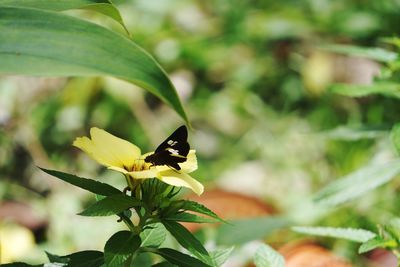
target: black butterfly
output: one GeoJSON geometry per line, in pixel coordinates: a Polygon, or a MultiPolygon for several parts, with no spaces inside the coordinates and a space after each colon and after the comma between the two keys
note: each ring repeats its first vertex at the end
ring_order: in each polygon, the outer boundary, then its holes
{"type": "Polygon", "coordinates": [[[150,163],[154,166],[157,165],[166,165],[180,171],[181,168],[178,163],[185,162],[190,149],[190,145],[187,141],[188,134],[186,126],[181,126],[176,130],[164,141],[158,146],[154,153],[147,156],[144,160],[145,162],[150,163]]]}

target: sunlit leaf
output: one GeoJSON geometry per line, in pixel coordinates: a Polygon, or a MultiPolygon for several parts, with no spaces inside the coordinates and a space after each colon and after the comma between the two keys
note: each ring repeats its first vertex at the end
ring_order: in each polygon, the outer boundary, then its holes
{"type": "Polygon", "coordinates": [[[322,227],[308,227],[296,226],[291,229],[296,232],[311,235],[330,237],[339,238],[362,243],[367,241],[376,236],[376,234],[372,232],[363,229],[347,228],[322,227]]]}
{"type": "Polygon", "coordinates": [[[400,172],[400,162],[399,160],[380,165],[369,165],[358,170],[329,184],[315,195],[314,201],[321,205],[334,206],[341,204],[358,197],[388,182],[400,172]]]}
{"type": "Polygon", "coordinates": [[[359,247],[358,252],[359,254],[364,253],[372,250],[376,248],[392,248],[396,247],[397,244],[395,240],[386,240],[379,236],[377,236],[365,242],[359,247]]]}
{"type": "Polygon", "coordinates": [[[254,258],[254,262],[257,267],[284,267],[285,265],[285,261],[282,255],[281,255],[276,251],[269,246],[265,244],[264,244],[258,248],[255,254],[254,258]]]}
{"type": "Polygon", "coordinates": [[[142,246],[155,247],[159,247],[164,241],[166,237],[166,230],[164,226],[160,223],[157,223],[153,224],[147,225],[152,228],[146,229],[140,233],[140,235],[142,242],[142,246]]]}
{"type": "Polygon", "coordinates": [[[182,213],[172,214],[167,216],[164,220],[174,221],[185,222],[204,223],[216,223],[221,221],[213,218],[204,217],[196,215],[191,213],[181,212],[182,213]]]}
{"type": "Polygon", "coordinates": [[[215,267],[216,266],[222,266],[229,257],[233,251],[234,249],[233,245],[232,247],[227,248],[225,249],[221,249],[211,252],[210,255],[213,261],[215,267]]]}
{"type": "Polygon", "coordinates": [[[165,72],[155,60],[145,51],[128,38],[95,24],[56,12],[35,9],[0,6],[0,73],[51,76],[111,76],[128,81],[149,91],[171,106],[187,122],[187,118],[175,89],[165,72]]]}
{"type": "Polygon", "coordinates": [[[139,236],[129,231],[120,231],[113,235],[106,243],[104,250],[104,257],[107,267],[119,267],[124,265],[122,264],[130,258],[133,254],[141,245],[141,241],[139,236]]]}

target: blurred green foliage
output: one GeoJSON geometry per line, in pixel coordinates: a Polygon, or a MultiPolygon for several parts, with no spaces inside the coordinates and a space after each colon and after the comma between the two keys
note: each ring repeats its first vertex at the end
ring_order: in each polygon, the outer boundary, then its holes
{"type": "MultiPolygon", "coordinates": [[[[375,230],[374,225],[398,214],[400,200],[398,192],[400,183],[397,179],[342,207],[320,213],[309,206],[312,194],[328,183],[365,165],[386,162],[397,157],[389,135],[393,125],[399,122],[400,107],[398,96],[399,87],[398,58],[390,64],[378,63],[369,59],[334,53],[319,48],[328,44],[341,44],[384,48],[398,53],[399,46],[382,41],[384,37],[400,36],[400,4],[396,0],[376,1],[312,0],[273,2],[269,1],[188,1],[168,0],[159,1],[134,0],[128,1],[115,1],[134,40],[152,54],[168,72],[183,102],[194,129],[189,135],[191,146],[197,150],[200,168],[194,175],[210,188],[217,186],[262,198],[299,223],[311,223],[328,226],[355,227],[375,230]],[[375,79],[388,79],[395,84],[396,97],[371,93],[361,97],[351,97],[335,92],[333,84],[371,85],[375,79]]],[[[41,243],[41,248],[51,248],[55,253],[66,254],[81,249],[100,249],[110,234],[116,230],[112,218],[96,224],[75,215],[90,200],[81,192],[54,181],[38,171],[35,165],[92,176],[96,173],[122,187],[124,181],[118,175],[103,169],[71,146],[74,137],[86,135],[90,127],[97,126],[138,145],[145,151],[150,151],[181,122],[175,113],[153,96],[128,84],[108,77],[90,78],[34,78],[3,75],[0,79],[0,197],[4,200],[15,200],[28,203],[49,222],[46,241],[41,243]],[[95,232],[108,228],[103,237],[95,232]]],[[[86,18],[121,32],[119,25],[101,15],[86,11],[68,11],[72,15],[86,18]]],[[[327,239],[326,244],[357,262],[356,249],[339,241],[327,239]]],[[[286,242],[296,234],[288,234],[281,242],[286,242]]],[[[27,257],[38,257],[35,252],[27,257]]]]}

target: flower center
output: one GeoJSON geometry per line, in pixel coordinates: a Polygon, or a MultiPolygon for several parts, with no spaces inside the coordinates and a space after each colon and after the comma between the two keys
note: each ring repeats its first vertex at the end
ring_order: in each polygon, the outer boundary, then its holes
{"type": "Polygon", "coordinates": [[[133,165],[128,167],[126,166],[124,166],[124,169],[130,172],[135,171],[140,171],[149,170],[151,166],[151,164],[145,162],[144,159],[138,159],[136,160],[135,160],[133,165]]]}

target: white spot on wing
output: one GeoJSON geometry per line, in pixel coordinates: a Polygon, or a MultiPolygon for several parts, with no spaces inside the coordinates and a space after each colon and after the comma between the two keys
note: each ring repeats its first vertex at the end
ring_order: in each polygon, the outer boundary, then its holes
{"type": "Polygon", "coordinates": [[[173,146],[177,144],[179,142],[172,140],[168,140],[167,144],[171,146],[173,146]]]}
{"type": "Polygon", "coordinates": [[[171,154],[178,155],[179,155],[179,151],[171,148],[167,149],[167,152],[168,150],[171,154]]]}

